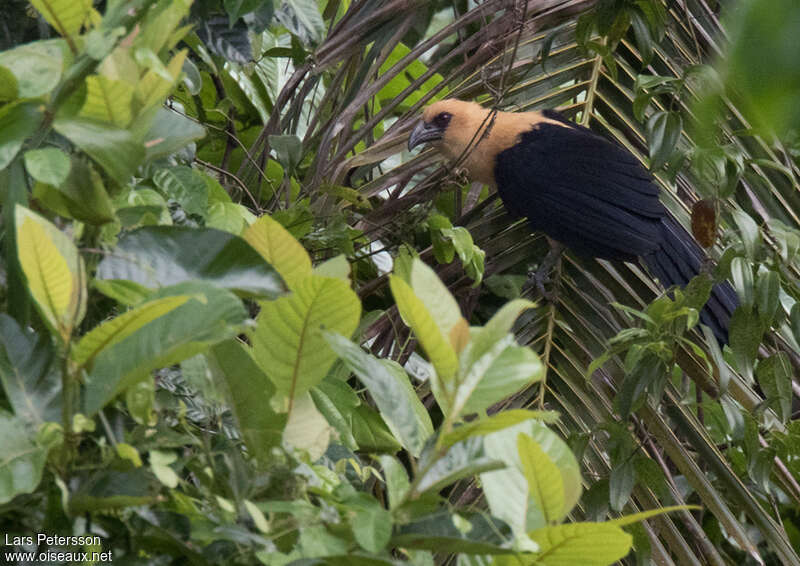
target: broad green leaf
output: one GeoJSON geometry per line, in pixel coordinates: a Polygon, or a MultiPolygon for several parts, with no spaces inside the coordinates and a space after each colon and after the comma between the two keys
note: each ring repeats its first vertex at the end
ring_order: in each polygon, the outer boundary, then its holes
{"type": "Polygon", "coordinates": [[[73,361],[80,366],[90,365],[93,359],[104,349],[112,346],[129,336],[153,320],[184,304],[191,297],[178,295],[149,302],[135,308],[97,326],[85,335],[81,339],[71,352],[73,361]]]}
{"type": "Polygon", "coordinates": [[[769,328],[772,324],[779,307],[780,307],[780,295],[781,287],[779,273],[769,270],[759,274],[756,289],[756,303],[758,310],[760,320],[765,328],[769,328]]]}
{"type": "Polygon", "coordinates": [[[375,499],[371,497],[358,498],[359,503],[350,506],[350,510],[354,513],[350,524],[356,542],[365,550],[374,554],[380,553],[386,546],[391,538],[392,530],[392,515],[375,499]]]}
{"type": "Polygon", "coordinates": [[[389,455],[380,455],[379,459],[382,469],[389,501],[389,506],[392,510],[399,505],[404,499],[410,486],[409,479],[405,468],[396,457],[389,455]]]}
{"type": "Polygon", "coordinates": [[[750,311],[754,303],[754,298],[755,292],[752,269],[749,261],[741,257],[735,257],[731,263],[731,274],[735,288],[742,306],[745,310],[750,311]]]}
{"type": "Polygon", "coordinates": [[[792,367],[786,352],[779,352],[767,358],[759,361],[756,370],[756,377],[757,381],[766,394],[767,401],[783,422],[787,422],[790,418],[792,413],[792,367]]]}
{"type": "Polygon", "coordinates": [[[448,510],[442,510],[410,523],[397,527],[396,532],[391,541],[391,545],[406,548],[425,549],[443,553],[485,554],[490,555],[515,553],[510,548],[512,537],[509,527],[499,519],[483,513],[466,513],[462,512],[457,515],[448,510]]]}
{"type": "Polygon", "coordinates": [[[298,241],[282,226],[268,215],[262,216],[245,231],[243,237],[258,253],[278,271],[290,289],[293,289],[312,273],[311,260],[308,253],[298,241]]]}
{"type": "Polygon", "coordinates": [[[56,185],[39,182],[34,187],[34,196],[49,209],[63,216],[95,225],[100,225],[112,221],[114,217],[114,208],[104,185],[102,177],[92,164],[77,157],[73,157],[65,180],[56,185]]]}
{"type": "Polygon", "coordinates": [[[302,142],[296,135],[270,135],[269,140],[270,146],[275,150],[277,159],[287,170],[292,171],[296,168],[302,158],[302,142]]]}
{"type": "Polygon", "coordinates": [[[318,43],[325,35],[325,24],[320,13],[316,0],[283,0],[275,13],[275,18],[283,24],[289,31],[297,36],[305,43],[318,43]]]}
{"type": "Polygon", "coordinates": [[[257,9],[262,2],[262,0],[224,0],[224,6],[229,18],[230,25],[232,26],[235,21],[246,14],[257,9]]]}
{"type": "Polygon", "coordinates": [[[357,407],[361,405],[360,399],[347,383],[335,378],[330,377],[311,389],[310,393],[316,407],[338,434],[338,441],[349,449],[354,451],[360,449],[353,433],[353,413],[357,407]]]}
{"type": "Polygon", "coordinates": [[[529,348],[517,345],[513,336],[509,334],[505,339],[499,341],[486,353],[470,366],[457,389],[452,409],[467,414],[481,411],[529,385],[540,380],[544,374],[544,367],[536,354],[529,348]]]}
{"type": "Polygon", "coordinates": [[[525,299],[515,299],[505,303],[482,328],[472,328],[471,335],[471,342],[462,354],[462,365],[467,366],[482,356],[497,342],[504,338],[511,330],[517,318],[526,310],[534,307],[535,303],[525,299]]]}
{"type": "Polygon", "coordinates": [[[729,344],[733,352],[737,367],[748,379],[752,379],[753,362],[757,354],[763,333],[760,321],[755,313],[747,310],[740,306],[734,312],[730,320],[729,331],[729,344]]]}
{"type": "Polygon", "coordinates": [[[255,363],[242,344],[235,340],[228,340],[212,347],[208,355],[210,364],[214,371],[223,378],[231,399],[231,406],[243,439],[247,447],[261,464],[267,464],[270,460],[272,447],[280,445],[283,431],[286,425],[287,415],[276,413],[272,408],[270,402],[275,392],[275,387],[255,363]]]}
{"type": "Polygon", "coordinates": [[[177,456],[172,452],[166,452],[158,450],[151,450],[149,453],[149,461],[151,470],[158,480],[166,487],[172,489],[176,488],[180,482],[180,478],[170,465],[177,461],[177,456]]]}
{"type": "Polygon", "coordinates": [[[403,448],[388,428],[379,413],[367,405],[361,404],[355,408],[351,414],[352,424],[352,433],[360,449],[366,452],[383,453],[394,453],[403,448]]]}
{"type": "Polygon", "coordinates": [[[736,209],[732,211],[732,215],[741,236],[741,240],[744,246],[747,257],[752,260],[756,259],[757,250],[760,248],[762,240],[760,231],[758,225],[752,217],[740,209],[736,209]]]}
{"type": "Polygon", "coordinates": [[[671,112],[661,111],[652,115],[647,124],[648,138],[651,158],[650,169],[654,171],[662,167],[671,157],[675,151],[677,143],[680,138],[683,124],[680,114],[676,112],[671,112]]]}
{"type": "Polygon", "coordinates": [[[31,0],[31,4],[38,10],[49,24],[63,37],[70,37],[78,33],[84,24],[88,23],[88,19],[92,9],[92,0],[31,0]]]}
{"type": "Polygon", "coordinates": [[[559,415],[554,411],[538,411],[522,409],[504,410],[491,416],[466,423],[443,435],[439,444],[446,447],[472,436],[481,436],[489,434],[531,419],[536,419],[548,423],[557,422],[559,415]]]}
{"type": "Polygon", "coordinates": [[[92,286],[100,292],[108,297],[113,299],[123,305],[129,306],[133,306],[143,302],[148,298],[151,292],[150,290],[136,283],[123,280],[107,280],[93,279],[92,286]]]}
{"type": "Polygon", "coordinates": [[[545,522],[549,524],[557,524],[565,517],[569,509],[565,509],[563,480],[556,465],[535,441],[524,433],[520,433],[517,440],[517,444],[523,472],[527,482],[530,494],[542,512],[545,522]]]}
{"type": "MultiPolygon", "coordinates": [[[[397,276],[389,276],[390,287],[400,313],[404,321],[412,328],[445,387],[452,382],[458,368],[458,361],[456,353],[452,345],[442,333],[434,318],[421,299],[416,296],[410,286],[397,276]]],[[[439,404],[448,403],[447,399],[437,399],[439,404]]]]}
{"type": "Polygon", "coordinates": [[[41,315],[52,331],[58,335],[63,342],[67,341],[74,327],[78,325],[82,319],[86,308],[86,275],[83,260],[79,255],[76,247],[70,239],[44,218],[17,204],[15,213],[17,252],[30,293],[41,315]]]}
{"type": "Polygon", "coordinates": [[[128,126],[132,119],[132,103],[134,91],[133,86],[126,81],[116,80],[100,75],[92,75],[86,78],[87,93],[85,101],[79,115],[85,118],[92,119],[122,128],[128,126]]]}
{"type": "Polygon", "coordinates": [[[159,108],[151,126],[144,136],[146,152],[144,160],[148,163],[172,154],[185,147],[196,140],[204,137],[206,133],[205,128],[194,121],[172,110],[164,108],[159,108]]]}
{"type": "Polygon", "coordinates": [[[135,47],[144,47],[158,53],[165,49],[172,49],[183,35],[180,31],[179,25],[189,13],[193,0],[172,0],[167,2],[158,2],[154,7],[150,9],[141,27],[141,32],[136,38],[135,47]]]}
{"type": "Polygon", "coordinates": [[[175,54],[165,68],[157,58],[152,62],[157,64],[156,68],[151,68],[139,81],[136,87],[135,98],[139,105],[139,114],[156,107],[167,97],[176,85],[181,72],[183,63],[188,51],[184,49],[175,54]]]}
{"type": "MultiPolygon", "coordinates": [[[[377,96],[380,101],[395,101],[401,92],[410,86],[411,82],[417,79],[429,70],[421,60],[416,59],[403,68],[403,72],[397,74],[378,92],[377,96]]],[[[414,92],[402,99],[400,108],[405,109],[409,108],[418,102],[422,96],[445,80],[439,73],[435,73],[414,92]]],[[[403,57],[407,56],[411,49],[402,43],[398,43],[380,67],[379,73],[382,75],[394,67],[403,57]]],[[[435,96],[433,100],[444,98],[449,91],[447,86],[435,96]]]]}
{"type": "Polygon", "coordinates": [[[32,493],[39,484],[47,457],[47,448],[36,444],[33,436],[19,418],[15,417],[4,411],[0,411],[0,445],[3,449],[0,459],[0,504],[6,504],[19,494],[32,493]]]}
{"type": "Polygon", "coordinates": [[[544,566],[574,566],[578,564],[585,566],[609,566],[628,554],[632,545],[632,537],[618,526],[606,523],[572,523],[538,529],[529,533],[530,538],[538,544],[540,549],[531,563],[544,566]]]}
{"type": "Polygon", "coordinates": [[[251,219],[255,219],[254,215],[245,207],[237,203],[227,202],[215,202],[210,204],[206,212],[206,227],[213,228],[242,236],[251,219]]]}
{"type": "Polygon", "coordinates": [[[186,166],[173,166],[158,170],[153,176],[153,182],[164,194],[167,198],[176,201],[187,213],[205,217],[208,209],[208,188],[203,175],[200,171],[186,166]]]}
{"type": "Polygon", "coordinates": [[[229,289],[241,295],[263,298],[272,298],[284,292],[285,288],[279,275],[247,242],[235,235],[213,229],[163,226],[149,226],[127,233],[121,237],[113,254],[105,258],[98,267],[97,279],[124,279],[151,289],[193,280],[202,280],[219,287],[229,289]]]}
{"type": "Polygon", "coordinates": [[[211,345],[231,338],[242,331],[240,326],[246,318],[247,314],[240,300],[230,292],[202,282],[188,282],[163,289],[153,294],[151,300],[172,296],[192,296],[184,304],[151,321],[120,341],[102,350],[95,358],[92,370],[87,377],[84,389],[84,414],[92,415],[118,394],[141,379],[146,378],[151,370],[179,362],[196,354],[207,350],[211,345]]]}
{"type": "Polygon", "coordinates": [[[518,537],[523,537],[528,531],[545,525],[546,521],[538,506],[530,502],[527,482],[525,478],[517,444],[518,434],[523,433],[531,437],[555,464],[561,476],[564,493],[564,513],[568,512],[579,500],[582,488],[579,466],[569,446],[543,423],[536,420],[528,420],[487,435],[483,437],[486,453],[489,457],[507,462],[506,469],[481,474],[481,480],[490,510],[493,515],[506,521],[514,530],[518,537]]]}
{"type": "Polygon", "coordinates": [[[5,105],[0,111],[0,170],[6,168],[16,156],[22,146],[24,141],[35,132],[42,120],[42,103],[28,102],[22,102],[5,105]]]}
{"type": "Polygon", "coordinates": [[[16,78],[18,98],[33,98],[42,96],[52,91],[58,83],[61,77],[64,63],[64,40],[58,39],[56,40],[38,41],[19,46],[6,51],[0,52],[0,65],[10,70],[16,78]]]}
{"type": "Polygon", "coordinates": [[[433,427],[428,412],[420,401],[404,369],[393,361],[374,357],[343,336],[327,332],[323,334],[334,350],[367,388],[386,423],[395,436],[413,456],[419,457],[426,440],[433,434],[433,427]]]}
{"type": "Polygon", "coordinates": [[[305,278],[295,287],[291,295],[267,302],[262,302],[256,329],[252,337],[254,358],[276,386],[278,394],[288,398],[289,402],[306,392],[324,378],[337,356],[322,335],[323,329],[349,336],[356,330],[361,312],[361,305],[358,298],[348,285],[340,280],[312,275],[305,278]]]}
{"type": "Polygon", "coordinates": [[[16,77],[9,69],[4,66],[0,65],[0,102],[6,103],[15,100],[18,96],[18,86],[16,77]]]}
{"type": "Polygon", "coordinates": [[[416,493],[422,493],[429,490],[435,492],[461,479],[474,476],[488,471],[501,469],[506,465],[504,460],[490,456],[485,450],[482,438],[469,438],[450,447],[444,456],[436,460],[432,464],[428,464],[428,460],[437,456],[428,452],[424,452],[417,469],[424,470],[416,485],[416,493]]]}
{"type": "Polygon", "coordinates": [[[332,428],[321,413],[317,410],[309,393],[305,392],[295,397],[291,412],[288,415],[288,420],[282,434],[283,441],[296,449],[307,453],[312,462],[318,460],[326,451],[331,439],[332,428]]]}
{"type": "Polygon", "coordinates": [[[414,293],[422,302],[430,313],[440,330],[443,336],[447,338],[451,346],[459,353],[469,340],[469,327],[467,322],[463,317],[457,302],[433,270],[427,264],[416,258],[412,263],[407,283],[411,286],[414,293]]]}
{"type": "Polygon", "coordinates": [[[314,267],[314,273],[321,276],[338,278],[346,282],[350,282],[351,268],[350,264],[347,260],[347,258],[344,254],[340,254],[314,267]]]}
{"type": "Polygon", "coordinates": [[[70,159],[62,150],[54,147],[27,151],[24,155],[25,166],[28,172],[35,180],[52,185],[58,186],[67,179],[71,168],[70,159]]]}
{"type": "Polygon", "coordinates": [[[61,406],[61,378],[49,335],[40,336],[29,330],[23,330],[15,320],[1,312],[0,317],[0,380],[7,399],[16,417],[25,422],[34,426],[38,426],[45,422],[58,422],[62,419],[61,406]]]}
{"type": "Polygon", "coordinates": [[[91,157],[115,180],[122,185],[128,182],[146,155],[144,145],[136,140],[131,133],[127,130],[81,118],[67,119],[56,119],[52,125],[56,131],[67,138],[91,157]]]}

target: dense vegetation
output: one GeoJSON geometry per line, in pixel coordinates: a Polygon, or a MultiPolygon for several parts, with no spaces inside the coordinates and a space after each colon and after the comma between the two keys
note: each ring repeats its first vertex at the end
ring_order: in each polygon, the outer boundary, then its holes
{"type": "Polygon", "coordinates": [[[38,558],[43,563],[208,564],[581,564],[800,564],[800,313],[799,72],[795,49],[800,8],[794,0],[106,0],[6,0],[0,8],[0,190],[3,246],[0,333],[0,552],[68,552],[38,558]],[[495,194],[425,153],[404,150],[411,126],[425,103],[452,95],[502,109],[560,108],[566,116],[621,143],[645,163],[663,188],[662,201],[695,235],[715,261],[685,289],[666,294],[640,266],[587,260],[567,254],[555,271],[556,301],[548,301],[523,283],[546,251],[545,239],[505,212],[495,194]],[[697,318],[713,279],[731,279],[742,303],[731,321],[730,344],[721,348],[697,318]],[[37,535],[99,537],[40,541],[37,535]]]}

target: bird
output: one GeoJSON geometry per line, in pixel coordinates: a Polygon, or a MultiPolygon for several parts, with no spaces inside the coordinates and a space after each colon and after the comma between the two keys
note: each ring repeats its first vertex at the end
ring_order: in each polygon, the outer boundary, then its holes
{"type": "MultiPolygon", "coordinates": [[[[693,237],[664,206],[659,199],[660,188],[635,156],[624,148],[590,129],[574,123],[555,110],[520,112],[495,111],[469,101],[446,99],[428,105],[409,136],[408,149],[424,144],[434,146],[449,162],[457,162],[471,180],[487,184],[498,192],[505,208],[514,216],[526,217],[532,230],[545,233],[552,247],[533,278],[540,289],[564,248],[584,257],[636,263],[639,258],[665,288],[684,287],[706,264],[708,257],[693,237]]],[[[710,328],[720,344],[728,344],[728,328],[732,314],[738,305],[737,295],[730,283],[725,281],[713,285],[709,300],[700,313],[700,320],[710,328]]]]}

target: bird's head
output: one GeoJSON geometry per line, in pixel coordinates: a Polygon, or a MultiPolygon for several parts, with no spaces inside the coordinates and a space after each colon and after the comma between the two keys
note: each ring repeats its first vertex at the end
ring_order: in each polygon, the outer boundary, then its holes
{"type": "Polygon", "coordinates": [[[487,112],[486,110],[476,103],[452,99],[446,99],[434,103],[425,108],[422,119],[416,125],[409,138],[408,145],[409,150],[424,143],[430,143],[436,146],[446,146],[456,141],[455,136],[464,137],[458,134],[468,133],[472,135],[476,132],[487,112]]]}

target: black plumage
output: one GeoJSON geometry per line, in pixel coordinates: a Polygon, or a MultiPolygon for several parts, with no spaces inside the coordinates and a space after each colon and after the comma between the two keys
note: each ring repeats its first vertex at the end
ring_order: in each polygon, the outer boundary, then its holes
{"type": "MultiPolygon", "coordinates": [[[[670,214],[659,200],[659,188],[634,156],[621,147],[587,129],[568,122],[557,113],[548,110],[543,116],[564,123],[564,126],[541,121],[522,135],[518,143],[498,153],[494,170],[497,189],[507,209],[514,214],[527,217],[534,230],[543,232],[581,256],[634,262],[638,256],[665,287],[685,285],[701,268],[705,255],[694,239],[670,214]]],[[[701,313],[701,321],[710,327],[719,341],[727,343],[729,319],[738,302],[735,292],[728,282],[714,285],[710,300],[701,313]]]]}

